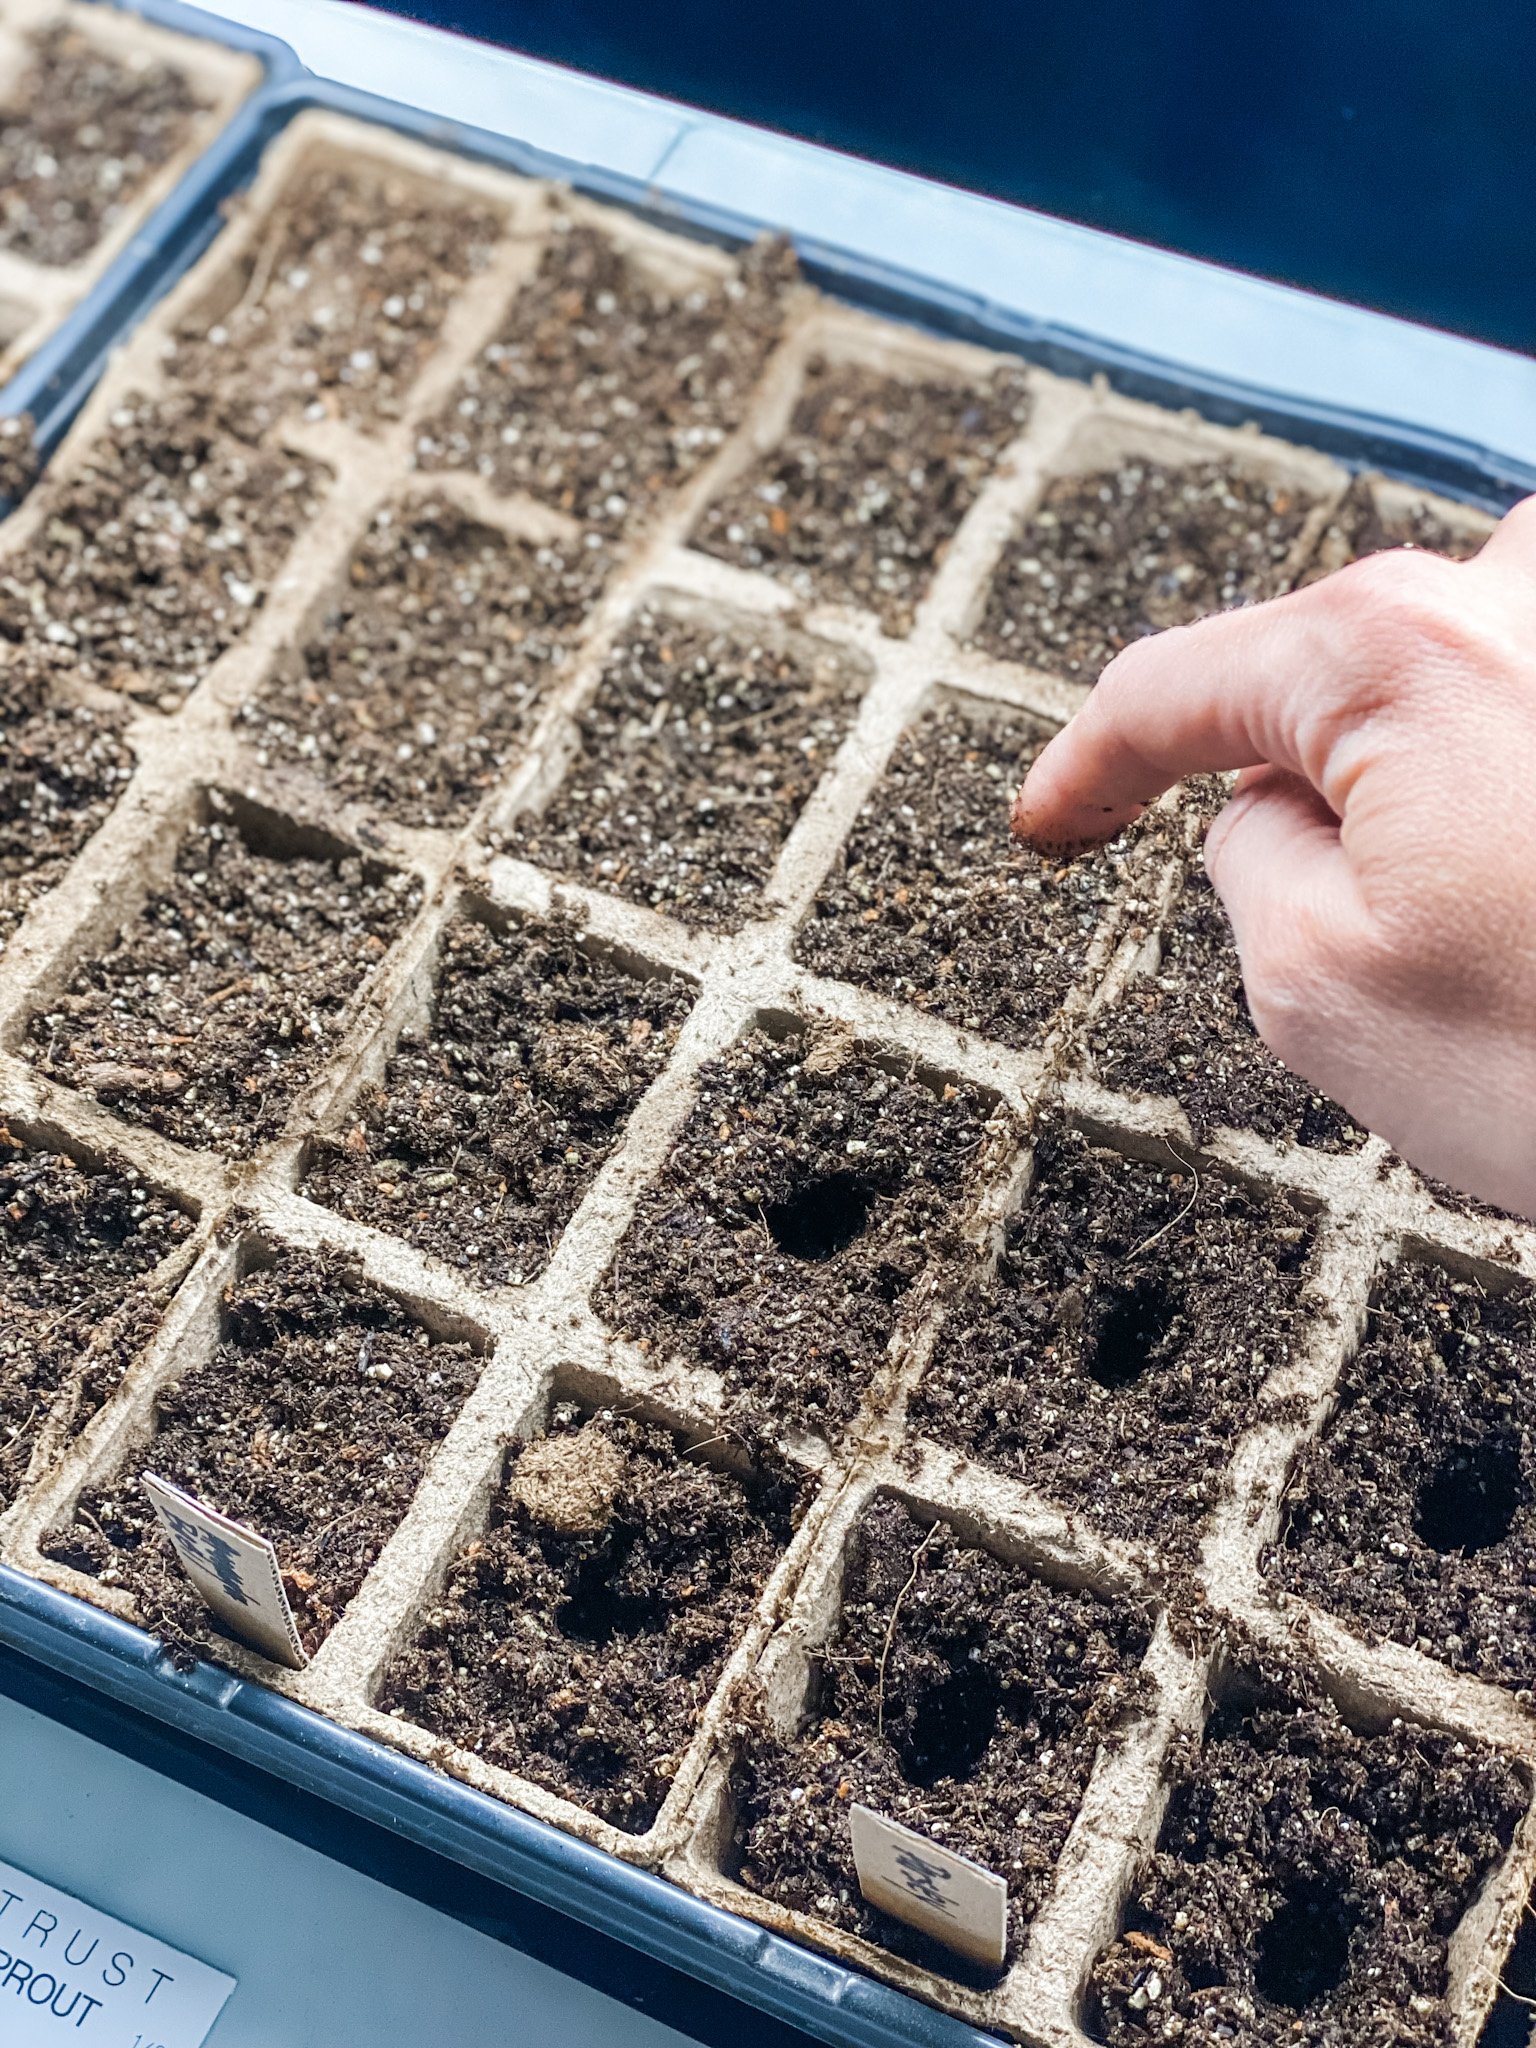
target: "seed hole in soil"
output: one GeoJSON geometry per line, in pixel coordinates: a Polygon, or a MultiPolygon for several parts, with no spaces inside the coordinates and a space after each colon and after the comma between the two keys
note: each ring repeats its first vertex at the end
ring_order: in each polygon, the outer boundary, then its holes
{"type": "Polygon", "coordinates": [[[1520,1445],[1509,1435],[1500,1435],[1477,1444],[1455,1445],[1420,1491],[1414,1525],[1417,1533],[1436,1551],[1470,1557],[1503,1541],[1508,1535],[1521,1502],[1520,1445]]]}
{"type": "Polygon", "coordinates": [[[1345,1976],[1356,1916],[1335,1888],[1314,1883],[1292,1892],[1262,1931],[1257,1944],[1254,1983],[1260,1998],[1301,2012],[1337,1989],[1345,1976]]]}
{"type": "Polygon", "coordinates": [[[985,1755],[997,1730],[1000,1699],[995,1681],[981,1665],[968,1661],[960,1663],[945,1679],[920,1696],[896,1745],[905,1777],[925,1789],[947,1779],[959,1783],[969,1779],[985,1755]]]}
{"type": "Polygon", "coordinates": [[[876,1190],[852,1174],[835,1174],[803,1188],[763,1212],[772,1241],[793,1258],[809,1262],[824,1262],[846,1248],[864,1231],[876,1190]]]}
{"type": "Polygon", "coordinates": [[[1178,1304],[1156,1279],[1148,1278],[1113,1299],[1101,1325],[1088,1370],[1094,1382],[1115,1393],[1134,1384],[1143,1375],[1178,1316],[1178,1304]]]}
{"type": "Polygon", "coordinates": [[[622,1590],[623,1572],[640,1533],[628,1530],[612,1548],[587,1558],[577,1568],[570,1597],[556,1609],[555,1624],[564,1638],[600,1647],[664,1628],[668,1616],[665,1603],[654,1593],[636,1595],[622,1590]]]}

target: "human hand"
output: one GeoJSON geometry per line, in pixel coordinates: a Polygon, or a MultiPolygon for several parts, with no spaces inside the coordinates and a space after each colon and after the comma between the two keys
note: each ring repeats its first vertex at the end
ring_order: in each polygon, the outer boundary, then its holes
{"type": "Polygon", "coordinates": [[[1409,549],[1374,555],[1296,593],[1138,641],[1110,662],[1086,706],[1037,758],[1014,804],[1013,831],[1038,849],[1059,853],[1105,841],[1185,774],[1241,769],[1237,791],[1208,833],[1205,862],[1233,922],[1252,1017],[1271,1050],[1423,1170],[1496,1204],[1536,1215],[1536,497],[1509,513],[1474,560],[1458,564],[1409,549]]]}

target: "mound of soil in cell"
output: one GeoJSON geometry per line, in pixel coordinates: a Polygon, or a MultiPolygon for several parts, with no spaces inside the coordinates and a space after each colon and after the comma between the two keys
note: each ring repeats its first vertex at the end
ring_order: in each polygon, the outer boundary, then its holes
{"type": "Polygon", "coordinates": [[[378,1703],[636,1834],[653,1824],[702,1714],[791,1533],[799,1488],[786,1470],[748,1481],[684,1457],[684,1439],[608,1410],[586,1421],[569,1405],[557,1409],[547,1437],[515,1445],[485,1532],[458,1557],[419,1637],[387,1672],[378,1703]]]}
{"type": "Polygon", "coordinates": [[[1256,1032],[1248,1007],[1230,921],[1202,868],[1190,871],[1180,898],[1161,935],[1161,961],[1155,973],[1131,979],[1118,1003],[1095,1018],[1088,1040],[1094,1073],[1108,1088],[1176,1099],[1185,1113],[1196,1142],[1203,1145],[1220,1126],[1250,1130],[1278,1144],[1300,1144],[1335,1153],[1359,1148],[1367,1135],[1345,1111],[1276,1059],[1256,1032]]]}
{"type": "Polygon", "coordinates": [[[1086,966],[1089,948],[1112,894],[1126,877],[1131,835],[1086,858],[1057,865],[1021,848],[1009,835],[1009,810],[1014,794],[1048,734],[1020,715],[980,713],[945,703],[930,711],[903,737],[885,774],[862,808],[795,942],[795,957],[818,974],[856,982],[1013,1047],[1034,1046],[1086,966]]]}
{"type": "Polygon", "coordinates": [[[961,1255],[964,1209],[1013,1138],[1012,1126],[970,1089],[894,1077],[835,1025],[816,1035],[776,1040],[754,1030],[702,1071],[698,1103],[655,1184],[639,1198],[635,1218],[594,1298],[601,1314],[661,1363],[675,1353],[723,1375],[732,1412],[769,1414],[834,1439],[852,1419],[895,1329],[903,1298],[930,1263],[961,1255]]]}
{"type": "Polygon", "coordinates": [[[587,616],[609,566],[607,555],[579,546],[537,549],[508,539],[440,499],[381,513],[351,563],[348,583],[309,644],[241,713],[262,758],[312,765],[343,796],[413,825],[437,825],[465,819],[514,759],[552,676],[587,616]]]}
{"type": "Polygon", "coordinates": [[[173,709],[224,651],[241,637],[267,595],[297,533],[315,514],[325,471],[287,455],[252,452],[219,430],[202,400],[179,396],[160,403],[130,397],[113,412],[108,428],[69,478],[43,484],[48,506],[26,549],[0,567],[0,643],[12,642],[11,664],[32,671],[66,673],[173,709]]]}
{"type": "Polygon", "coordinates": [[[1343,1375],[1339,1407],[1321,1438],[1302,1450],[1289,1487],[1287,1527],[1264,1564],[1271,1585],[1304,1596],[1370,1636],[1411,1645],[1485,1681],[1536,1689],[1536,1291],[1524,1283],[1498,1296],[1433,1266],[1403,1264],[1391,1269],[1377,1291],[1364,1342],[1343,1375]]]}
{"type": "Polygon", "coordinates": [[[909,1405],[914,1429],[1008,1472],[1113,1535],[1155,1542],[1172,1558],[1191,1553],[1207,1511],[1224,1490],[1226,1461],[1238,1434],[1253,1418],[1254,1393],[1266,1373],[1292,1356],[1305,1331],[1304,1272],[1313,1229],[1280,1195],[1262,1199],[1215,1178],[1160,1168],[1093,1145],[1079,1132],[1048,1119],[1037,1134],[1034,1185],[1020,1213],[1010,1220],[996,1274],[949,1308],[926,1376],[909,1405]]]}
{"type": "Polygon", "coordinates": [[[857,1801],[992,1869],[1009,1883],[1008,1959],[1016,1957],[1026,1927],[1045,1899],[1102,1742],[1117,1739],[1117,1725],[1145,1701],[1149,1683],[1137,1668],[1150,1640],[1149,1614],[1137,1603],[1054,1589],[979,1549],[965,1548],[942,1520],[926,1529],[897,1501],[878,1500],[854,1534],[839,1625],[821,1658],[821,1694],[815,1715],[792,1741],[750,1724],[733,1773],[738,1819],[732,1858],[742,1882],[769,1898],[953,1976],[975,1971],[946,1948],[864,1901],[859,1890],[846,1814],[857,1801]]]}
{"type": "Polygon", "coordinates": [[[461,379],[450,402],[417,440],[417,461],[422,468],[472,469],[501,493],[525,492],[605,531],[616,532],[649,514],[661,494],[685,481],[735,429],[783,323],[786,291],[798,277],[795,258],[784,244],[766,239],[724,281],[678,292],[645,275],[602,234],[560,219],[533,282],[519,293],[499,334],[461,379]]]}
{"type": "Polygon", "coordinates": [[[991,654],[1090,683],[1120,648],[1148,634],[1274,595],[1283,587],[1289,558],[1314,501],[1291,486],[1265,482],[1215,464],[1170,469],[1151,462],[1134,462],[1112,471],[1053,482],[999,564],[974,641],[991,654]]]}
{"type": "Polygon", "coordinates": [[[1023,372],[1000,369],[986,386],[906,381],[857,367],[813,362],[785,439],[708,509],[693,542],[711,555],[782,578],[804,599],[855,605],[878,614],[885,633],[904,637],[956,530],[987,477],[1028,420],[1030,401],[1023,372]]]}
{"type": "Polygon", "coordinates": [[[222,424],[242,440],[257,442],[273,423],[301,408],[306,419],[341,418],[367,431],[402,417],[412,384],[432,352],[458,288],[484,267],[505,225],[497,209],[453,193],[427,200],[415,182],[392,170],[356,163],[346,168],[301,167],[277,196],[251,246],[217,291],[183,321],[166,363],[167,374],[213,397],[222,424]]]}
{"type": "Polygon", "coordinates": [[[1383,517],[1374,486],[1376,480],[1367,475],[1354,478],[1321,537],[1307,569],[1298,580],[1306,585],[1364,556],[1399,547],[1414,547],[1458,561],[1468,560],[1480,551],[1485,535],[1473,531],[1453,529],[1426,505],[1416,504],[1391,517],[1383,517]]]}
{"type": "Polygon", "coordinates": [[[8,505],[19,501],[32,486],[41,466],[41,459],[34,440],[34,422],[30,414],[16,414],[0,418],[0,501],[8,505]]]}
{"type": "Polygon", "coordinates": [[[291,1104],[330,1056],[376,966],[420,898],[408,876],[366,869],[360,859],[279,858],[253,851],[234,827],[216,820],[187,834],[171,879],[119,933],[113,950],[78,969],[56,1011],[32,1019],[23,1052],[47,1077],[97,1098],[120,1116],[187,1145],[205,1144],[242,1158],[283,1129],[291,1104]]]}
{"type": "Polygon", "coordinates": [[[10,1505],[23,1481],[43,1430],[67,1437],[82,1428],[115,1388],[127,1366],[153,1332],[179,1273],[162,1272],[158,1291],[147,1278],[191,1231],[191,1222],[178,1208],[140,1184],[131,1169],[115,1164],[90,1172],[66,1156],[30,1148],[0,1123],[0,1510],[10,1505]]]}
{"type": "Polygon", "coordinates": [[[694,991],[677,978],[639,978],[583,947],[571,926],[518,925],[502,934],[462,917],[447,927],[429,1039],[403,1038],[379,1086],[363,1091],[347,1131],[321,1139],[303,1190],[310,1198],[391,1233],[461,1268],[484,1287],[528,1282],[544,1269],[561,1232],[626,1128],[631,1110],[669,1057],[694,991]]]}
{"type": "Polygon", "coordinates": [[[543,815],[522,818],[511,850],[530,861],[702,927],[730,931],[773,907],[763,897],[779,851],[852,721],[868,677],[849,657],[800,639],[757,643],[644,611],[617,648],[592,702],[578,720],[580,748],[543,815]]]}
{"type": "Polygon", "coordinates": [[[35,899],[60,880],[71,860],[109,813],[133,768],[133,757],[121,734],[126,718],[111,711],[47,703],[36,677],[15,680],[0,670],[0,955],[35,899]]]}
{"type": "Polygon", "coordinates": [[[60,25],[33,36],[34,61],[0,114],[0,248],[54,268],[79,262],[117,223],[141,187],[185,143],[201,103],[180,70],[140,54],[125,63],[103,51],[78,29],[60,25]]]}
{"type": "Polygon", "coordinates": [[[272,1540],[303,1647],[312,1655],[340,1617],[416,1494],[431,1457],[477,1381],[483,1363],[466,1342],[433,1342],[402,1306],[337,1255],[283,1250],[272,1267],[243,1279],[227,1295],[226,1330],[213,1355],[157,1394],[155,1435],[134,1449],[115,1481],[84,1493],[71,1526],[53,1534],[46,1554],[134,1596],[143,1624],[163,1639],[184,1669],[226,1637],[179,1566],[138,1480],[151,1471],[272,1540]]]}
{"type": "Polygon", "coordinates": [[[1327,2046],[1357,2040],[1426,2048],[1448,2041],[1447,1942],[1487,1873],[1508,1847],[1529,1795],[1520,1773],[1507,1757],[1398,1720],[1381,1734],[1358,1735],[1299,1673],[1244,1673],[1243,1699],[1217,1707],[1199,1747],[1183,1758],[1155,1854],[1127,1905],[1124,1934],[1104,1951],[1091,1974],[1090,2030],[1111,2048],[1142,2048],[1151,2041],[1327,2046]]]}

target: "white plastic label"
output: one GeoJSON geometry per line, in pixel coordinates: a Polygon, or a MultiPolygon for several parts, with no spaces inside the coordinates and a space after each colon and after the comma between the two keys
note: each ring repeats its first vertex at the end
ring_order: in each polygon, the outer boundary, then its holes
{"type": "Polygon", "coordinates": [[[1007,1886],[1001,1876],[856,1802],[849,1808],[855,1866],[863,1895],[872,1905],[930,1935],[975,1962],[1000,1968],[1006,1956],[1007,1886]]]}
{"type": "Polygon", "coordinates": [[[0,2040],[9,2048],[57,2048],[74,2041],[93,2048],[200,2048],[238,1980],[7,1864],[0,1863],[0,2040]]]}
{"type": "Polygon", "coordinates": [[[204,1603],[245,1642],[272,1660],[291,1668],[302,1668],[307,1661],[289,1606],[273,1544],[147,1471],[141,1476],[145,1490],[183,1565],[204,1603]]]}

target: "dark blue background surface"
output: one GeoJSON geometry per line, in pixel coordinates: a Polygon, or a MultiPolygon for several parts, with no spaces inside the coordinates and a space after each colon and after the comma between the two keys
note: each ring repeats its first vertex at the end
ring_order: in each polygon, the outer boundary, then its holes
{"type": "Polygon", "coordinates": [[[1039,0],[384,0],[392,11],[1097,226],[1527,351],[1536,347],[1536,0],[1039,0]]]}

